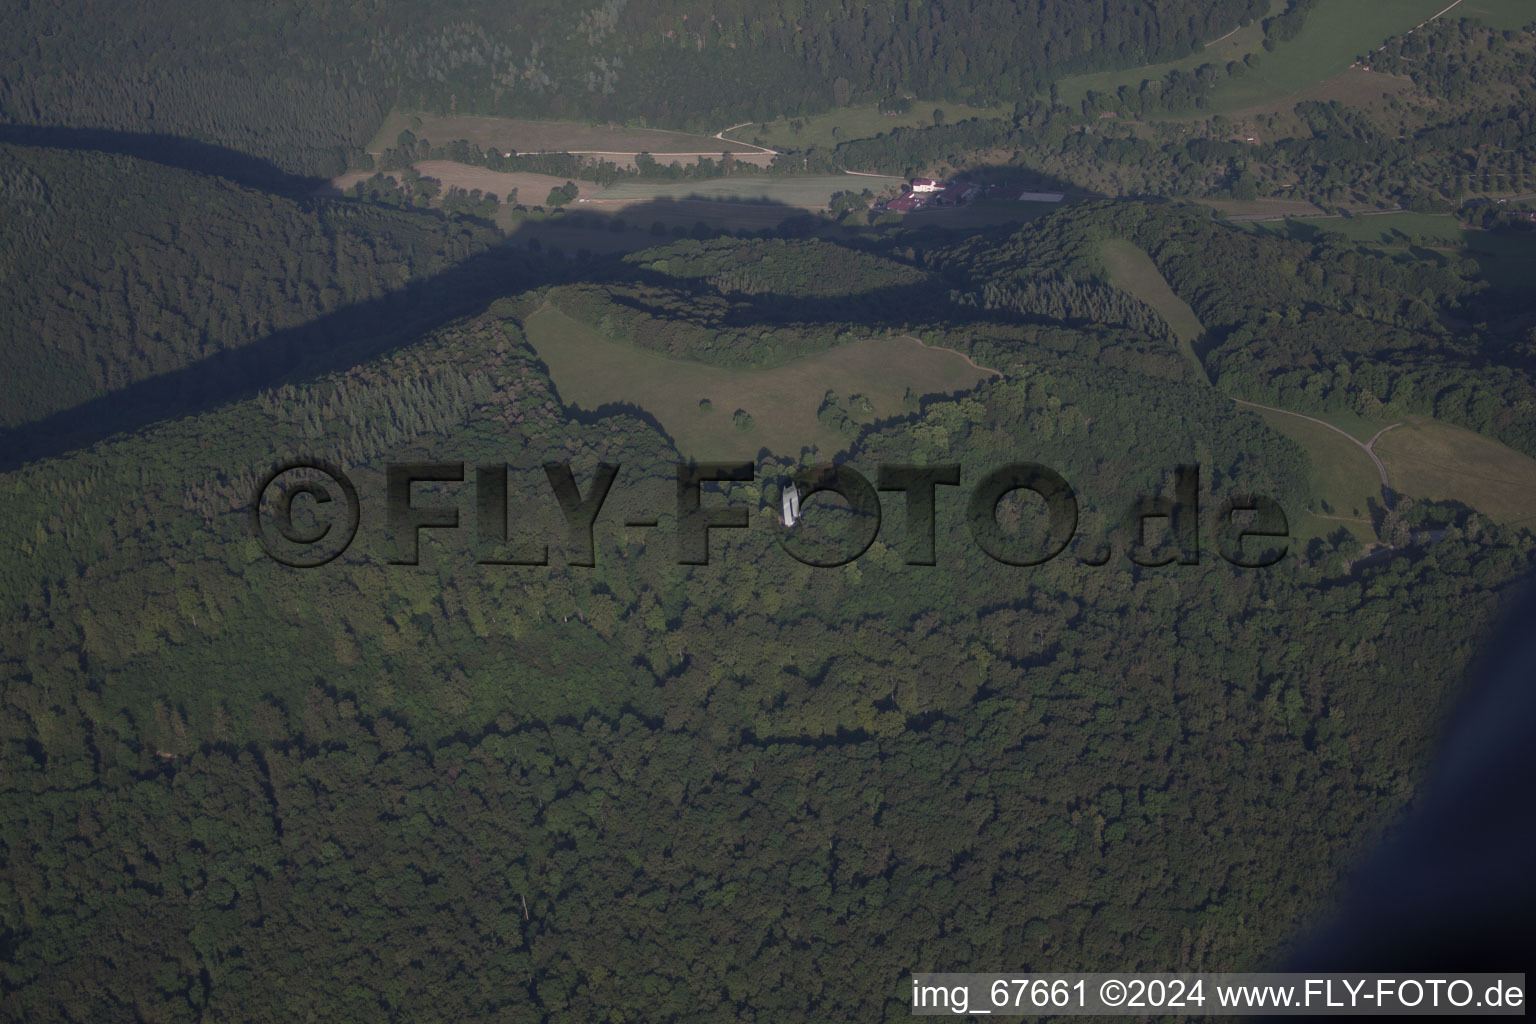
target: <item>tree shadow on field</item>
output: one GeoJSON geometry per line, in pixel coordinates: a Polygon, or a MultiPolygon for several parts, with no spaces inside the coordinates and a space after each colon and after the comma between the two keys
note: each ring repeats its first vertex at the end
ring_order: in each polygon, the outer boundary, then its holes
{"type": "MultiPolygon", "coordinates": [[[[341,370],[382,355],[456,319],[479,315],[496,299],[545,286],[580,282],[661,284],[682,292],[705,285],[656,273],[622,259],[622,254],[690,237],[819,237],[850,248],[877,248],[881,233],[901,232],[901,225],[849,228],[804,209],[779,205],[783,217],[762,227],[744,228],[735,222],[742,205],[719,201],[682,203],[666,199],[629,204],[610,213],[589,209],[519,224],[496,243],[432,277],[415,280],[386,295],[352,305],[151,378],[138,381],[0,434],[0,472],[96,444],[117,434],[141,430],[163,420],[192,415],[281,385],[341,370]],[[613,242],[606,251],[594,252],[587,244],[597,237],[613,242]],[[559,244],[564,230],[573,244],[559,244]]],[[[942,310],[947,322],[983,319],[1012,321],[1012,314],[967,309],[947,300],[950,283],[935,278],[932,284],[914,288],[884,288],[828,298],[774,295],[733,296],[728,326],[783,322],[897,326],[942,310]]],[[[304,188],[312,203],[356,202],[315,196],[315,182],[286,174],[264,161],[200,142],[118,132],[0,126],[0,141],[80,149],[104,149],[202,172],[224,167],[232,179],[281,191],[304,188]]],[[[749,204],[759,217],[774,204],[749,204]]]]}

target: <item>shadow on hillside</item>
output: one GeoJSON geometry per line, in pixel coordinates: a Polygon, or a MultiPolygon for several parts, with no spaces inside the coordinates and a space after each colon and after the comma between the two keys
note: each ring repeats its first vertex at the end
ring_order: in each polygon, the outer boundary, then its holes
{"type": "MultiPolygon", "coordinates": [[[[729,294],[730,308],[710,325],[727,328],[746,328],[758,325],[822,324],[830,328],[866,328],[915,327],[940,315],[947,324],[987,322],[1029,322],[1026,318],[1001,310],[985,310],[949,300],[950,283],[934,276],[920,283],[889,285],[849,294],[813,297],[784,295],[775,293],[729,294]]],[[[683,293],[716,298],[720,295],[705,281],[680,279],[637,267],[624,278],[683,293]]],[[[664,320],[677,312],[624,294],[614,294],[609,301],[664,320]]]]}
{"type": "Polygon", "coordinates": [[[178,136],[129,132],[105,129],[0,124],[0,143],[67,150],[118,154],[181,169],[220,176],[242,184],[288,195],[308,195],[326,183],[325,179],[292,174],[266,160],[218,145],[178,136]]]}
{"type": "Polygon", "coordinates": [[[1101,193],[1087,190],[1065,179],[1039,171],[1014,166],[971,164],[954,172],[952,178],[986,186],[994,185],[1032,191],[1060,193],[1070,199],[1093,199],[1110,198],[1101,193]]]}
{"type": "MultiPolygon", "coordinates": [[[[480,314],[494,299],[549,285],[580,282],[659,284],[687,296],[690,291],[716,295],[705,282],[668,277],[622,259],[623,253],[688,238],[702,239],[723,236],[821,237],[849,247],[880,250],[880,237],[900,224],[849,229],[805,211],[786,206],[781,224],[754,230],[726,228],[733,203],[720,203],[722,224],[696,219],[690,229],[676,222],[678,204],[663,200],[627,206],[612,216],[588,210],[570,218],[571,246],[549,243],[550,231],[561,237],[561,219],[528,222],[506,234],[503,241],[430,278],[420,279],[377,299],[356,304],[167,373],[141,381],[0,434],[0,472],[87,447],[118,434],[140,430],[162,420],[196,414],[281,384],[340,370],[384,354],[456,319],[480,314]],[[579,242],[593,237],[614,239],[617,247],[598,253],[579,242]]],[[[923,285],[880,288],[850,295],[814,298],[768,294],[728,296],[733,304],[724,326],[794,322],[808,324],[890,326],[925,320],[940,312],[946,321],[1017,320],[1012,314],[966,309],[948,300],[952,283],[935,277],[923,285]]]]}
{"type": "Polygon", "coordinates": [[[331,372],[380,355],[454,319],[481,312],[494,298],[561,280],[564,269],[551,260],[501,245],[488,249],[435,276],[419,280],[375,300],[356,304],[295,327],[282,330],[237,348],[225,350],[180,369],[140,381],[0,435],[0,472],[96,443],[116,434],[140,430],[160,420],[194,414],[256,393],[280,383],[331,372]]]}

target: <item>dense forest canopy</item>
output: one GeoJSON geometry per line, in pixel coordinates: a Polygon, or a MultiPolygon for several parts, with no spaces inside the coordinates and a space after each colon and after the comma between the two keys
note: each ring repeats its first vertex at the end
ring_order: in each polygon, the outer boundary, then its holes
{"type": "MultiPolygon", "coordinates": [[[[1440,540],[1351,568],[1362,550],[1345,532],[1298,547],[1272,570],[1240,570],[1215,557],[1207,533],[1199,566],[1137,567],[1123,515],[1139,496],[1168,493],[1177,464],[1198,463],[1204,508],[1235,492],[1265,493],[1293,512],[1308,505],[1309,455],[1185,368],[1158,313],[1108,283],[1097,254],[1103,238],[1138,240],[1221,338],[1262,323],[1295,285],[1277,266],[1317,269],[1304,315],[1356,317],[1334,338],[1366,360],[1365,331],[1410,332],[1425,364],[1460,357],[1414,303],[1449,309],[1469,290],[1457,272],[1246,234],[1184,208],[1103,204],[1066,212],[1019,230],[868,253],[819,240],[682,240],[587,268],[585,282],[517,293],[389,355],[7,474],[4,562],[3,907],[5,1012],[31,1020],[352,1017],[543,1020],[664,1013],[672,1019],[905,1018],[891,983],[912,965],[1233,969],[1268,964],[1412,794],[1432,735],[1503,593],[1532,568],[1533,539],[1454,504],[1420,503],[1397,514],[1440,540]],[[1080,494],[1083,531],[1068,554],[1034,570],[1003,567],[978,550],[950,494],[938,502],[937,566],[911,566],[896,501],[870,551],[842,569],[810,569],[775,542],[778,487],[824,451],[763,451],[751,481],[709,496],[748,508],[749,529],[716,532],[710,566],[676,564],[673,464],[688,454],[633,410],[573,415],[524,338],[522,323],[551,301],[633,345],[732,366],[752,352],[718,342],[775,309],[774,330],[810,350],[839,344],[849,322],[914,332],[1002,371],[969,393],[854,426],[842,457],[872,477],[879,463],[962,464],[968,476],[1026,457],[1060,470],[1080,494]],[[425,539],[419,567],[388,565],[382,465],[443,457],[509,465],[509,501],[525,534],[563,536],[541,464],[567,460],[584,488],[600,461],[621,467],[585,569],[557,541],[548,567],[478,565],[466,490],[433,492],[464,507],[464,529],[425,539]],[[275,454],[308,453],[347,468],[372,509],[352,550],[326,568],[296,572],[266,558],[247,526],[252,488],[275,454]],[[660,511],[653,531],[620,525],[660,511]]],[[[1261,395],[1265,350],[1216,347],[1217,384],[1261,395]]],[[[1009,506],[1008,529],[1028,530],[1029,508],[1009,506]]]]}
{"type": "Polygon", "coordinates": [[[1268,10],[1268,0],[1116,0],[1092,5],[994,0],[852,4],[734,2],[726,4],[657,0],[491,5],[455,0],[422,10],[413,3],[345,4],[281,3],[252,8],[190,2],[92,6],[27,3],[16,12],[0,53],[0,122],[116,129],[187,136],[226,145],[299,173],[337,173],[347,152],[367,140],[387,107],[395,103],[447,112],[574,117],[709,127],[886,98],[902,92],[994,102],[1026,97],[1068,72],[1139,64],[1181,55],[1268,10]]]}
{"type": "MultiPolygon", "coordinates": [[[[1404,800],[1448,690],[1500,588],[1529,565],[1531,541],[1443,512],[1454,540],[1351,577],[1327,545],[1262,574],[1209,563],[1186,573],[1064,560],[1030,573],[987,564],[944,504],[940,568],[903,567],[897,528],[851,568],[810,570],[776,550],[766,488],[799,460],[774,456],[729,497],[753,509],[751,530],[718,539],[711,567],[678,567],[671,542],[616,526],[641,509],[666,510],[674,450],[646,424],[621,414],[587,425],[567,420],[516,327],[531,300],[452,327],[395,358],[25,471],[15,483],[75,526],[36,540],[17,516],[8,564],[6,770],[7,1007],[37,1020],[114,1017],[130,1007],[167,1019],[404,1013],[418,1019],[544,1020],[661,1005],[676,1019],[906,1016],[889,983],[919,957],[945,964],[1260,966],[1308,916],[1353,854],[1404,800]],[[629,465],[599,531],[596,568],[489,569],[457,540],[429,541],[420,569],[385,566],[378,520],[340,564],[296,575],[262,556],[244,527],[247,488],[277,445],[338,458],[376,498],[380,462],[442,455],[510,460],[516,482],[550,458],[629,465]]],[[[856,465],[905,460],[990,465],[1028,453],[1071,477],[1100,525],[1134,494],[1164,485],[1169,461],[1204,454],[1210,489],[1257,488],[1295,504],[1305,455],[1203,385],[1149,379],[1035,343],[1028,329],[973,343],[1007,378],[865,434],[850,453],[856,465]]],[[[514,503],[548,504],[530,484],[514,484],[514,503]]]]}
{"type": "Polygon", "coordinates": [[[940,169],[984,177],[1013,177],[1100,195],[1201,197],[1248,202],[1265,198],[1311,202],[1326,210],[1451,210],[1468,201],[1536,192],[1536,135],[1527,98],[1536,87],[1536,23],[1519,29],[1498,29],[1450,14],[1407,34],[1390,38],[1360,66],[1285,99],[1217,113],[1224,88],[1263,73],[1268,56],[1203,66],[1194,74],[1176,69],[1109,92],[1090,91],[1080,104],[1070,105],[1043,97],[1025,97],[1011,112],[927,125],[905,125],[828,144],[791,146],[776,164],[812,170],[849,170],[914,176],[940,169]]]}
{"type": "Polygon", "coordinates": [[[31,1021],[905,1021],[909,971],[1255,971],[1278,965],[1423,794],[1426,764],[1504,604],[1536,574],[1536,311],[1519,269],[1536,210],[1491,198],[1536,185],[1531,110],[1536,32],[1446,18],[1373,51],[1393,85],[1373,104],[1311,95],[1235,120],[1207,113],[1211,98],[1306,32],[1312,0],[879,0],[869,3],[655,0],[100,4],[18,4],[0,44],[0,773],[0,1018],[31,1021]],[[382,123],[466,112],[707,130],[858,106],[903,113],[914,95],[999,109],[789,147],[768,167],[528,151],[406,131],[363,153],[382,123]],[[849,170],[1058,190],[1053,204],[987,197],[925,219],[872,208],[896,181],[849,177],[817,210],[683,198],[603,208],[591,185],[772,183],[849,170]],[[785,489],[830,462],[879,480],[890,466],[935,471],[932,528],[887,475],[873,532],[822,492],[786,525],[785,489]],[[1438,243],[1299,225],[1224,223],[1214,205],[1459,211],[1438,243]],[[973,528],[972,490],[996,469],[1045,466],[1072,488],[1075,527],[1054,558],[1022,565],[1055,522],[1026,490],[991,501],[989,527],[973,528]],[[1180,58],[1243,24],[1262,55],[1058,103],[1063,76],[1180,58]],[[292,546],[340,525],[335,560],[304,570],[273,556],[269,518],[287,508],[292,546]],[[438,525],[401,534],[398,464],[448,466],[404,493],[438,525]],[[682,541],[689,496],[740,521],[708,532],[702,560],[682,541]],[[750,453],[695,493],[682,481],[727,448],[750,453]],[[1235,532],[1263,502],[1286,524],[1231,547],[1235,532]],[[310,489],[257,491],[295,459],[310,489]],[[323,470],[355,485],[357,518],[322,485],[323,470]],[[573,521],[600,496],[589,539],[573,521]]]}
{"type": "MultiPolygon", "coordinates": [[[[1204,368],[1219,388],[1238,397],[1298,410],[1394,416],[1415,413],[1437,416],[1491,436],[1536,456],[1536,394],[1530,378],[1534,365],[1526,326],[1469,322],[1488,286],[1475,279],[1476,267],[1467,260],[1412,259],[1358,248],[1326,236],[1312,243],[1238,231],[1197,208],[1107,204],[1072,211],[1020,231],[1007,241],[977,240],[934,250],[927,258],[937,268],[978,281],[998,296],[1006,286],[1037,282],[1042,274],[1084,259],[1082,238],[1120,234],[1144,245],[1177,293],[1187,298],[1206,329],[1204,368]]],[[[1102,323],[1114,316],[1097,308],[1087,319],[1102,323]]]]}
{"type": "MultiPolygon", "coordinates": [[[[373,300],[386,299],[411,281],[432,277],[488,247],[496,238],[484,225],[454,224],[433,213],[414,214],[327,199],[294,200],[239,186],[225,180],[122,156],[0,145],[4,182],[0,203],[9,227],[0,237],[0,301],[9,312],[0,328],[0,429],[17,426],[292,329],[296,344],[336,345],[347,339],[338,329],[302,331],[312,321],[373,300]]],[[[411,310],[402,297],[347,325],[354,335],[385,331],[411,310]]]]}

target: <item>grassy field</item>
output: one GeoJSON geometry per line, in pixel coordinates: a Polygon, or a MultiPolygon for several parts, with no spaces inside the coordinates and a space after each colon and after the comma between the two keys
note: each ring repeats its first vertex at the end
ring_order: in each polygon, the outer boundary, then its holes
{"type": "MultiPolygon", "coordinates": [[[[494,194],[502,203],[496,214],[496,225],[506,231],[528,232],[530,226],[526,217],[516,212],[510,198],[515,191],[516,204],[532,207],[544,204],[552,188],[565,184],[566,179],[553,176],[522,173],[504,173],[449,161],[422,161],[413,166],[423,175],[440,180],[446,188],[452,186],[494,194]]],[[[343,192],[357,181],[371,177],[373,172],[350,172],[333,179],[329,184],[327,192],[343,192]]],[[[577,248],[589,248],[595,252],[616,251],[612,245],[600,242],[596,247],[585,241],[578,244],[559,243],[573,253],[577,248]]],[[[590,197],[601,189],[592,182],[577,182],[579,197],[590,197]]],[[[547,228],[529,233],[525,237],[539,237],[544,244],[554,240],[543,236],[548,234],[547,228]]],[[[633,249],[638,246],[619,246],[633,249]]]]}
{"type": "MultiPolygon", "coordinates": [[[[1529,523],[1536,519],[1536,460],[1476,433],[1426,417],[1412,416],[1379,437],[1374,448],[1387,470],[1393,490],[1418,500],[1456,500],[1501,523],[1529,523]]],[[[1286,510],[1291,514],[1293,535],[1304,541],[1346,528],[1365,544],[1377,539],[1368,520],[1372,501],[1382,504],[1379,472],[1363,450],[1334,431],[1292,415],[1264,410],[1252,410],[1278,431],[1304,447],[1312,460],[1311,491],[1322,504],[1307,510],[1286,510]]],[[[1319,416],[1365,442],[1387,425],[1345,415],[1319,416]]]]}
{"type": "Polygon", "coordinates": [[[796,177],[751,174],[726,178],[691,181],[620,181],[593,196],[593,200],[600,203],[695,199],[720,200],[749,203],[765,203],[805,209],[825,209],[834,193],[841,191],[878,190],[900,182],[901,178],[860,176],[842,174],[796,177]]]}
{"type": "MultiPolygon", "coordinates": [[[[543,205],[552,188],[564,185],[567,179],[555,176],[525,173],[505,173],[449,161],[423,161],[413,165],[421,174],[441,181],[444,187],[456,186],[468,190],[476,189],[494,194],[503,202],[516,189],[516,203],[528,206],[543,205]]],[[[329,188],[338,192],[344,191],[358,181],[372,177],[375,172],[349,172],[331,180],[329,188]]],[[[577,181],[578,197],[589,197],[597,194],[601,187],[593,183],[577,181]]]]}
{"type": "Polygon", "coordinates": [[[1307,414],[1325,422],[1364,443],[1368,443],[1385,427],[1389,426],[1390,421],[1382,420],[1369,420],[1350,412],[1316,412],[1307,414]]]}
{"type": "MultiPolygon", "coordinates": [[[[1450,0],[1321,0],[1296,39],[1278,45],[1272,53],[1262,50],[1262,30],[1256,23],[1208,46],[1204,52],[1171,62],[1134,69],[1067,78],[1057,85],[1059,98],[1075,107],[1090,88],[1110,92],[1123,84],[1137,88],[1144,80],[1160,78],[1176,68],[1190,72],[1203,64],[1240,60],[1248,53],[1258,53],[1259,65],[1241,78],[1223,78],[1211,92],[1207,108],[1179,116],[1205,116],[1255,111],[1283,100],[1288,104],[1300,99],[1357,98],[1362,89],[1379,91],[1394,88],[1388,81],[1372,82],[1368,76],[1330,81],[1345,72],[1358,56],[1376,50],[1388,39],[1411,29],[1445,9],[1450,0]]],[[[1466,5],[1476,2],[1491,11],[1486,17],[1504,20],[1516,17],[1512,9],[1524,0],[1465,0],[1466,5]]],[[[1459,16],[1459,8],[1447,16],[1459,16]]]]}
{"type": "MultiPolygon", "coordinates": [[[[607,188],[588,181],[576,181],[579,199],[588,201],[566,209],[606,217],[621,217],[643,230],[660,221],[668,230],[679,226],[690,230],[700,223],[725,230],[755,230],[775,227],[789,217],[802,216],[810,209],[825,210],[833,192],[849,189],[878,188],[901,180],[845,175],[830,175],[807,178],[758,177],[697,182],[629,181],[607,188]]],[[[503,201],[516,188],[517,203],[528,207],[543,206],[551,189],[566,182],[562,177],[525,173],[504,173],[449,161],[423,161],[414,165],[417,170],[448,185],[494,193],[503,201]]],[[[992,213],[975,222],[991,224],[1008,219],[1026,220],[1050,209],[1039,204],[1012,204],[1020,208],[1011,219],[992,213]]],[[[371,177],[374,172],[348,172],[330,181],[323,192],[338,195],[358,181],[371,177]]],[[[505,230],[526,230],[528,222],[505,204],[497,214],[497,224],[505,230]]],[[[970,208],[937,212],[948,216],[943,226],[971,226],[970,208]]],[[[592,251],[617,251],[610,244],[592,251]]]]}
{"type": "Polygon", "coordinates": [[[527,153],[588,151],[622,153],[648,152],[660,158],[665,153],[702,153],[715,157],[723,152],[752,153],[753,147],[700,134],[612,125],[595,125],[579,122],[511,119],[498,117],[418,115],[399,110],[389,113],[367,148],[375,154],[394,146],[400,131],[408,130],[439,145],[463,139],[481,146],[527,153]]]}
{"type": "MultiPolygon", "coordinates": [[[[1225,106],[1217,112],[1227,113],[1251,128],[1261,118],[1270,119],[1269,135],[1265,136],[1253,127],[1255,136],[1267,141],[1277,137],[1308,136],[1310,131],[1305,122],[1294,114],[1294,109],[1300,102],[1311,101],[1326,103],[1335,101],[1378,115],[1385,114],[1391,97],[1414,91],[1413,83],[1407,78],[1388,75],[1359,68],[1346,68],[1304,88],[1277,94],[1264,101],[1234,109],[1225,106]]],[[[1204,116],[1206,111],[1181,115],[1184,119],[1204,116]]]]}
{"type": "Polygon", "coordinates": [[[1343,527],[1365,544],[1374,543],[1377,539],[1369,518],[1372,501],[1381,506],[1383,500],[1378,470],[1362,449],[1334,431],[1296,416],[1265,410],[1251,409],[1277,431],[1301,445],[1311,458],[1312,470],[1309,482],[1312,495],[1321,503],[1314,509],[1286,509],[1293,536],[1304,543],[1316,537],[1327,537],[1343,527]]]}
{"type": "Polygon", "coordinates": [[[906,114],[890,116],[881,114],[875,105],[851,106],[797,119],[783,118],[765,124],[752,123],[726,133],[727,138],[736,138],[779,150],[829,149],[844,141],[875,136],[903,126],[932,126],[934,109],[943,109],[946,121],[951,123],[975,117],[1011,116],[1011,109],[972,107],[964,104],[913,100],[911,108],[906,114]],[[802,126],[798,132],[791,125],[796,119],[802,126]]]}
{"type": "Polygon", "coordinates": [[[771,369],[728,369],[666,357],[602,337],[595,330],[548,305],[526,320],[528,339],[544,361],[564,401],[587,411],[619,401],[643,407],[660,421],[685,456],[702,460],[754,458],[762,448],[794,456],[810,444],[830,455],[847,447],[847,439],[818,421],[817,412],[826,391],[870,396],[877,417],[900,415],[907,388],[926,395],[966,391],[990,375],[959,353],[926,346],[912,338],[870,339],[848,344],[771,369]],[[735,410],[744,408],[755,422],[746,432],[732,425],[735,410]],[[704,398],[712,404],[706,412],[699,405],[704,398]]]}
{"type": "Polygon", "coordinates": [[[1190,73],[1208,62],[1223,65],[1230,61],[1241,60],[1249,53],[1262,51],[1263,30],[1260,23],[1256,21],[1204,46],[1202,51],[1177,60],[1154,65],[1074,76],[1063,79],[1057,83],[1058,99],[1076,109],[1089,91],[1114,93],[1123,84],[1137,89],[1143,81],[1162,77],[1175,69],[1190,73]]]}
{"type": "Polygon", "coordinates": [[[1469,430],[1416,415],[1380,438],[1375,447],[1398,491],[1416,498],[1459,501],[1500,522],[1513,523],[1536,521],[1536,460],[1469,430]]]}
{"type": "Polygon", "coordinates": [[[1173,292],[1149,256],[1135,245],[1120,239],[1111,239],[1101,245],[1100,254],[1113,284],[1151,306],[1169,323],[1179,340],[1181,352],[1196,371],[1200,379],[1205,379],[1204,369],[1194,350],[1194,343],[1204,332],[1204,327],[1190,306],[1173,292]]]}
{"type": "MultiPolygon", "coordinates": [[[[1456,243],[1461,241],[1463,232],[1456,218],[1448,214],[1434,214],[1400,212],[1349,217],[1326,217],[1294,222],[1288,232],[1297,238],[1306,235],[1315,236],[1323,233],[1338,234],[1352,241],[1370,244],[1405,244],[1411,242],[1434,243],[1456,243]]],[[[1263,222],[1265,227],[1284,222],[1263,222]]]]}
{"type": "Polygon", "coordinates": [[[1202,114],[1235,112],[1269,103],[1317,86],[1349,67],[1359,55],[1375,51],[1390,38],[1408,31],[1446,8],[1448,0],[1322,0],[1309,16],[1297,38],[1278,45],[1273,52],[1261,53],[1259,67],[1240,79],[1225,79],[1213,92],[1210,106],[1202,114]]]}
{"type": "MultiPolygon", "coordinates": [[[[504,199],[515,188],[518,203],[527,206],[543,205],[551,189],[565,184],[568,179],[556,176],[525,173],[505,173],[449,161],[424,161],[413,165],[421,174],[440,180],[445,187],[455,186],[469,190],[477,189],[493,193],[504,199]]],[[[577,181],[578,198],[590,197],[600,192],[600,187],[593,182],[577,181]]]]}
{"type": "Polygon", "coordinates": [[[1536,20],[1536,6],[1528,0],[1464,0],[1463,4],[1457,8],[1454,14],[1462,17],[1475,18],[1494,28],[1501,29],[1521,28],[1536,20]]]}
{"type": "Polygon", "coordinates": [[[1266,198],[1252,200],[1193,199],[1197,203],[1214,208],[1227,217],[1256,217],[1311,216],[1323,214],[1322,209],[1309,201],[1272,198],[1266,198]]]}

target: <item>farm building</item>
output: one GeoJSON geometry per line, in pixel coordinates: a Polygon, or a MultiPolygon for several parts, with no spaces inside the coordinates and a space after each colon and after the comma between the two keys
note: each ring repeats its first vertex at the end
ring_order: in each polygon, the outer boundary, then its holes
{"type": "Polygon", "coordinates": [[[947,186],[935,196],[933,200],[936,205],[957,206],[973,196],[976,190],[967,182],[953,182],[947,186]]]}
{"type": "Polygon", "coordinates": [[[913,212],[922,208],[924,204],[922,199],[912,193],[908,193],[886,203],[885,210],[902,213],[913,212]]]}
{"type": "Polygon", "coordinates": [[[912,193],[931,193],[940,191],[943,187],[940,182],[933,179],[919,178],[913,180],[911,186],[912,193]]]}
{"type": "Polygon", "coordinates": [[[934,206],[959,206],[965,202],[965,195],[966,185],[958,181],[934,196],[934,206]]]}

